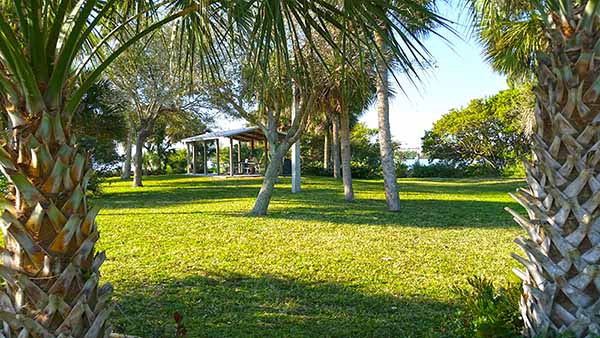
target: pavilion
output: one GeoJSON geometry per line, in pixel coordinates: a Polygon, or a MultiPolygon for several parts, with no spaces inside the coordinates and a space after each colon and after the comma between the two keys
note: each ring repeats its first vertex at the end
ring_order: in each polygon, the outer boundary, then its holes
{"type": "Polygon", "coordinates": [[[186,144],[187,154],[187,166],[189,174],[200,174],[200,167],[204,171],[201,173],[208,176],[208,147],[212,144],[216,144],[216,169],[217,175],[221,175],[220,156],[220,139],[229,139],[229,167],[226,172],[229,176],[240,175],[260,175],[260,164],[255,160],[253,161],[248,159],[242,160],[241,149],[243,143],[249,143],[251,154],[254,155],[255,151],[255,146],[257,142],[263,142],[265,151],[268,152],[268,143],[266,137],[263,132],[259,127],[249,127],[239,129],[206,133],[181,140],[186,144]],[[198,156],[200,145],[202,148],[202,166],[198,166],[198,156]],[[234,146],[237,142],[237,156],[234,156],[234,146]]]}

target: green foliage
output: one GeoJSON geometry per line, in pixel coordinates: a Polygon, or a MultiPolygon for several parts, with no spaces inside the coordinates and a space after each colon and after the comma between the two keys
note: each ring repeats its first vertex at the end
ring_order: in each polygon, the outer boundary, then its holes
{"type": "MultiPolygon", "coordinates": [[[[352,174],[353,178],[366,179],[378,178],[382,177],[382,172],[378,137],[378,130],[374,128],[368,128],[364,122],[353,121],[354,125],[351,131],[351,138],[350,138],[352,154],[351,165],[352,174]]],[[[303,163],[302,164],[304,173],[309,175],[324,176],[331,176],[333,171],[323,169],[323,151],[324,143],[322,134],[309,134],[303,137],[301,146],[303,163]]]]}
{"type": "Polygon", "coordinates": [[[520,162],[522,157],[528,153],[529,141],[523,121],[523,117],[532,107],[532,93],[528,87],[505,90],[489,98],[472,100],[466,108],[452,110],[435,123],[432,129],[426,132],[423,138],[423,150],[429,158],[441,160],[457,167],[485,167],[497,175],[502,175],[506,167],[520,162]]]}
{"type": "Polygon", "coordinates": [[[484,56],[495,70],[507,75],[510,81],[516,82],[527,81],[534,78],[534,69],[537,63],[536,56],[538,52],[548,48],[547,39],[539,38],[544,35],[543,28],[543,14],[537,13],[535,2],[531,1],[502,1],[470,0],[473,11],[475,31],[484,49],[484,56]]]}
{"type": "Polygon", "coordinates": [[[519,311],[519,302],[521,294],[520,285],[508,283],[505,287],[497,287],[492,280],[482,277],[473,276],[467,279],[467,287],[454,286],[451,291],[458,299],[461,309],[455,314],[454,319],[447,324],[450,330],[447,337],[460,337],[469,338],[473,337],[486,338],[507,338],[520,337],[523,326],[519,311]]]}
{"type": "Polygon", "coordinates": [[[408,176],[416,178],[458,178],[481,177],[497,177],[497,173],[486,166],[482,165],[477,165],[463,166],[447,162],[438,162],[430,165],[422,165],[416,162],[408,171],[408,176]]]}
{"type": "Polygon", "coordinates": [[[73,118],[73,132],[78,138],[78,144],[84,149],[90,151],[95,169],[104,172],[108,172],[112,170],[121,159],[117,152],[117,144],[125,139],[127,132],[123,106],[119,103],[120,93],[107,81],[101,81],[93,86],[87,91],[80,108],[76,112],[73,118]]]}
{"type": "Polygon", "coordinates": [[[377,139],[378,129],[372,128],[368,128],[365,123],[359,122],[354,127],[351,132],[351,142],[352,158],[351,162],[352,174],[353,178],[360,178],[364,179],[371,178],[378,178],[382,176],[382,171],[380,157],[379,143],[377,139]]]}
{"type": "Polygon", "coordinates": [[[167,156],[166,169],[166,174],[179,174],[187,172],[187,153],[186,149],[179,149],[172,152],[167,156]]]}

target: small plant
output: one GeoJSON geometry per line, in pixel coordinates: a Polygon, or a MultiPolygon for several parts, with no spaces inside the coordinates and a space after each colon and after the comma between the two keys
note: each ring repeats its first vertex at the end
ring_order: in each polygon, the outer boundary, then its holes
{"type": "Polygon", "coordinates": [[[521,291],[519,285],[510,283],[503,287],[497,287],[488,278],[475,276],[467,279],[467,287],[453,287],[451,292],[458,297],[461,308],[446,325],[446,333],[453,337],[509,338],[521,337],[523,326],[519,311],[519,302],[521,291]]]}
{"type": "Polygon", "coordinates": [[[178,337],[183,338],[187,337],[187,331],[183,323],[183,317],[180,313],[176,311],[174,314],[174,319],[176,323],[176,333],[175,337],[178,337]]]}

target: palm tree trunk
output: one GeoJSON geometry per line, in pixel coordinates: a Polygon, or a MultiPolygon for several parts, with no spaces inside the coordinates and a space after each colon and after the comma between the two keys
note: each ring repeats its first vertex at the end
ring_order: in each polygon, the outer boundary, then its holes
{"type": "Polygon", "coordinates": [[[340,120],[338,114],[333,114],[332,119],[333,123],[332,124],[332,151],[331,151],[333,159],[332,164],[333,162],[333,172],[334,178],[339,179],[341,176],[341,172],[340,149],[340,120]]]}
{"type": "Polygon", "coordinates": [[[269,144],[271,160],[266,169],[261,188],[255,201],[254,207],[250,213],[254,216],[263,216],[267,214],[268,208],[274,191],[275,185],[278,181],[278,177],[282,168],[282,163],[290,147],[286,142],[278,145],[273,144],[269,144]]]}
{"type": "Polygon", "coordinates": [[[13,111],[9,114],[36,118],[20,119],[13,131],[13,143],[0,147],[0,161],[3,173],[11,183],[7,199],[9,204],[1,215],[5,247],[2,251],[3,263],[0,267],[0,277],[5,281],[5,290],[0,292],[0,319],[4,324],[0,329],[0,337],[106,337],[112,332],[106,321],[112,308],[111,301],[112,287],[106,283],[103,287],[99,282],[99,269],[106,257],[104,253],[95,254],[95,245],[99,237],[95,219],[99,208],[90,209],[86,199],[87,185],[92,174],[89,157],[80,152],[71,137],[69,124],[64,122],[60,112],[44,112],[37,114],[13,111]]]}
{"type": "Polygon", "coordinates": [[[134,169],[134,174],[133,187],[143,187],[142,179],[143,175],[143,148],[146,138],[147,133],[143,130],[138,132],[136,138],[135,147],[134,164],[135,168],[134,169]]]}
{"type": "MultiPolygon", "coordinates": [[[[394,157],[389,118],[389,96],[388,69],[387,64],[382,57],[377,57],[377,69],[378,75],[376,80],[377,92],[377,108],[379,127],[379,135],[380,153],[383,172],[385,194],[388,210],[393,211],[400,211],[400,205],[395,168],[394,157]]],[[[385,43],[383,38],[380,33],[375,32],[375,38],[378,49],[384,51],[385,49],[385,43]]]]}
{"type": "Polygon", "coordinates": [[[351,156],[350,133],[350,124],[348,111],[344,106],[340,111],[340,130],[341,156],[341,164],[345,201],[354,201],[354,195],[352,182],[351,165],[351,156]]]}
{"type": "Polygon", "coordinates": [[[536,98],[536,133],[534,137],[534,155],[531,163],[526,163],[528,189],[522,189],[513,196],[528,212],[529,219],[509,209],[515,220],[527,231],[529,238],[517,238],[516,243],[526,252],[526,258],[516,255],[512,255],[525,266],[525,271],[516,271],[523,281],[523,296],[521,300],[521,312],[524,320],[527,336],[545,336],[548,331],[564,332],[569,331],[577,337],[590,337],[600,335],[600,242],[600,181],[597,176],[600,171],[600,140],[598,124],[600,113],[600,88],[596,85],[600,67],[600,63],[593,61],[595,56],[594,49],[600,39],[599,31],[591,29],[597,17],[591,20],[591,24],[585,32],[586,24],[579,19],[594,11],[587,11],[580,16],[573,16],[574,26],[562,21],[559,15],[549,17],[554,23],[546,35],[551,45],[547,56],[540,54],[538,60],[536,98]]]}
{"type": "Polygon", "coordinates": [[[127,135],[126,139],[125,148],[125,156],[124,163],[123,165],[121,178],[124,179],[130,179],[131,173],[132,148],[132,141],[133,137],[132,133],[132,129],[130,128],[127,135]]]}

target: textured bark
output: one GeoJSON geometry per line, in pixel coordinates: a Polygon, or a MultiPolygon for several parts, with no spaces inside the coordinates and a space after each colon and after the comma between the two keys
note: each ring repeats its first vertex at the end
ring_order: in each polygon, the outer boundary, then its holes
{"type": "MultiPolygon", "coordinates": [[[[95,254],[95,244],[99,237],[95,219],[99,208],[90,209],[86,200],[86,188],[93,171],[88,170],[90,162],[88,154],[83,154],[75,144],[68,125],[58,112],[44,112],[27,121],[21,120],[14,130],[12,146],[6,144],[0,147],[0,162],[3,174],[8,178],[10,185],[7,197],[8,202],[1,217],[5,246],[1,251],[3,263],[0,267],[0,275],[5,283],[5,292],[0,291],[0,319],[4,324],[0,329],[0,337],[84,337],[97,338],[110,336],[111,330],[106,321],[112,309],[111,300],[112,286],[99,284],[99,269],[106,257],[104,253],[95,254]]],[[[18,113],[22,116],[32,116],[22,112],[18,113]]]]}
{"type": "Polygon", "coordinates": [[[133,187],[143,187],[142,179],[143,175],[143,148],[147,135],[146,131],[141,130],[136,136],[135,148],[134,163],[135,168],[134,170],[134,174],[133,187]]]}
{"type": "Polygon", "coordinates": [[[515,270],[523,280],[523,296],[521,302],[521,310],[528,336],[544,336],[548,331],[571,332],[577,337],[592,337],[600,334],[600,272],[598,264],[600,256],[600,135],[598,126],[600,117],[600,89],[597,84],[600,71],[600,62],[594,62],[594,49],[600,38],[600,31],[596,29],[585,32],[579,16],[575,16],[573,26],[561,21],[560,15],[549,17],[556,24],[547,31],[547,37],[552,45],[547,55],[540,54],[537,74],[539,83],[536,89],[536,133],[534,137],[534,155],[531,163],[526,163],[528,188],[519,190],[513,197],[528,211],[528,218],[510,210],[515,219],[528,233],[528,238],[519,238],[515,241],[526,253],[526,258],[513,254],[515,258],[524,265],[525,271],[515,270]]]}
{"type": "Polygon", "coordinates": [[[354,195],[352,182],[351,165],[351,156],[350,133],[350,124],[348,110],[342,107],[340,114],[340,130],[341,156],[341,162],[342,174],[344,190],[344,194],[346,201],[354,201],[354,195]]]}
{"type": "Polygon", "coordinates": [[[275,185],[278,181],[278,177],[281,171],[283,159],[289,150],[290,146],[287,144],[283,143],[278,146],[271,145],[271,149],[270,153],[271,161],[267,167],[261,187],[253,208],[251,214],[255,216],[262,216],[266,215],[274,189],[275,185]]]}
{"type": "Polygon", "coordinates": [[[341,172],[340,149],[340,131],[339,133],[340,125],[340,120],[338,114],[334,114],[332,118],[332,150],[331,150],[333,161],[332,159],[333,168],[333,172],[334,178],[338,179],[341,178],[341,172]]]}
{"type": "Polygon", "coordinates": [[[131,175],[131,171],[132,151],[132,141],[133,137],[131,127],[128,132],[128,134],[126,138],[125,149],[125,157],[123,165],[121,178],[124,179],[130,179],[131,175]]]}
{"type": "MultiPolygon", "coordinates": [[[[386,198],[387,206],[390,211],[400,211],[400,203],[398,191],[393,149],[389,117],[389,96],[388,69],[387,64],[382,57],[377,57],[377,68],[378,76],[376,77],[377,95],[377,108],[379,127],[379,136],[380,154],[383,172],[385,194],[386,198]]],[[[375,33],[376,44],[380,50],[385,50],[385,43],[383,38],[379,33],[375,33]]]]}

